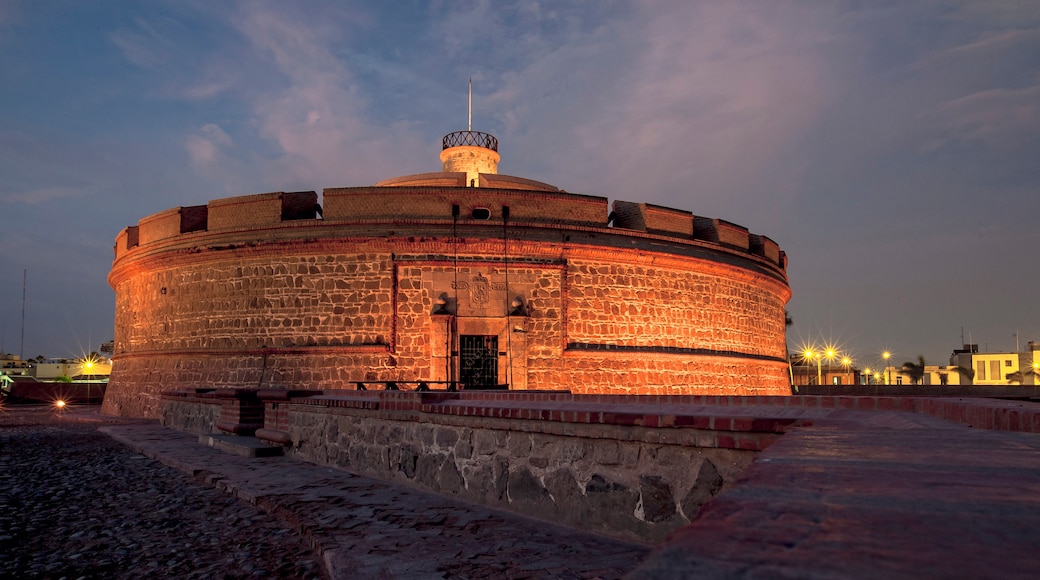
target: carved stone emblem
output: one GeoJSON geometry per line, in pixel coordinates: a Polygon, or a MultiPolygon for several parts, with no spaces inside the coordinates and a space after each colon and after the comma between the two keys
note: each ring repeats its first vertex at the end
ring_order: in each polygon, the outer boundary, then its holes
{"type": "Polygon", "coordinates": [[[471,292],[471,298],[474,303],[482,305],[487,304],[490,300],[490,281],[479,272],[473,280],[473,286],[471,292]]]}

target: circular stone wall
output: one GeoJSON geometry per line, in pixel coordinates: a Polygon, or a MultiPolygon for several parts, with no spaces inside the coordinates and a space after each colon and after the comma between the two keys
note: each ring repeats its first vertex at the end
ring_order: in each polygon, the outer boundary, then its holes
{"type": "Polygon", "coordinates": [[[460,381],[468,385],[613,394],[789,394],[785,349],[784,307],[791,294],[785,276],[786,257],[772,241],[727,222],[695,218],[688,212],[616,201],[610,213],[605,198],[550,192],[444,187],[326,189],[319,218],[316,193],[278,193],[216,200],[205,206],[177,208],[148,217],[119,234],[110,282],[116,293],[115,355],[103,413],[157,417],[159,393],[173,389],[231,387],[353,389],[358,381],[460,381]]]}

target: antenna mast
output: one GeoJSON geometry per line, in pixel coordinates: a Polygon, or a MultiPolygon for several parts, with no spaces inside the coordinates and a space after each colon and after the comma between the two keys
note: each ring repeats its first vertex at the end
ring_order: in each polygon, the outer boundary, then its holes
{"type": "Polygon", "coordinates": [[[472,132],[472,77],[469,80],[469,88],[468,111],[468,126],[467,130],[472,132]]]}
{"type": "Polygon", "coordinates": [[[24,360],[24,345],[26,298],[27,276],[27,269],[23,269],[23,292],[22,309],[21,332],[21,338],[19,356],[21,360],[24,360]]]}

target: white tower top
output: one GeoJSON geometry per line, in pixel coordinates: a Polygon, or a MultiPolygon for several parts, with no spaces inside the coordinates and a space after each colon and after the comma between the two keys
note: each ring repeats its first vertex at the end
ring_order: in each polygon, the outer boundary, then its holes
{"type": "Polygon", "coordinates": [[[497,167],[500,157],[497,151],[498,147],[498,140],[493,135],[472,131],[472,78],[469,82],[468,119],[467,130],[450,133],[442,139],[442,152],[440,156],[444,172],[466,172],[466,184],[472,187],[480,187],[480,174],[498,174],[497,167]]]}

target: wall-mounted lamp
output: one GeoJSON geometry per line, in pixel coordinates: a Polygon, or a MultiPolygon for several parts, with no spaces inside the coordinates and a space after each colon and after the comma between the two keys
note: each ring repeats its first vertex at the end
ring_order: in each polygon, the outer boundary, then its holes
{"type": "Polygon", "coordinates": [[[511,302],[511,309],[508,316],[526,316],[528,315],[526,306],[521,296],[515,296],[511,302]]]}
{"type": "Polygon", "coordinates": [[[450,314],[450,311],[448,309],[448,299],[446,293],[441,293],[439,297],[435,300],[434,305],[434,309],[432,314],[439,315],[450,314]]]}

